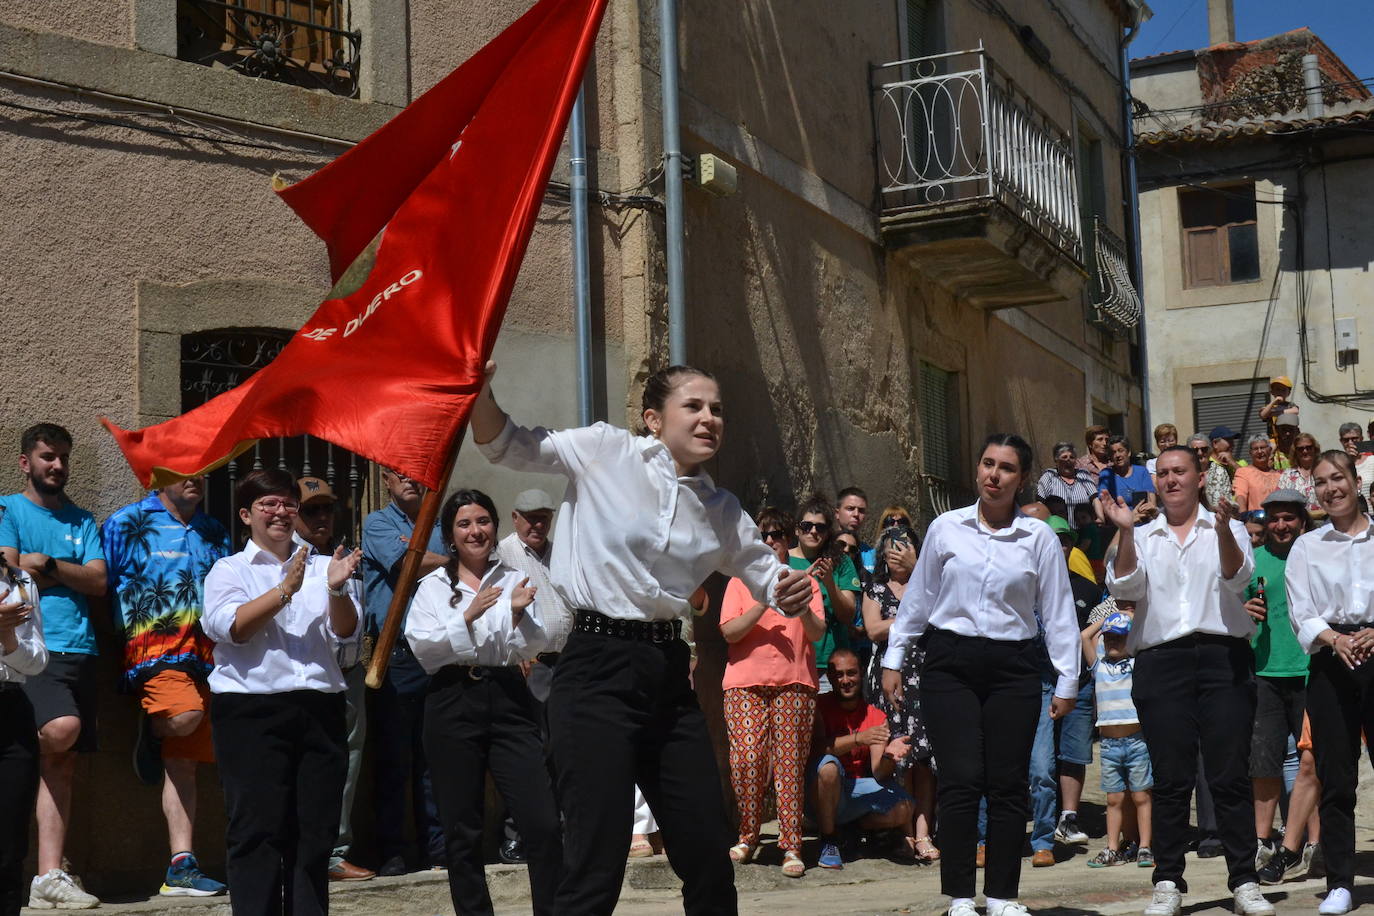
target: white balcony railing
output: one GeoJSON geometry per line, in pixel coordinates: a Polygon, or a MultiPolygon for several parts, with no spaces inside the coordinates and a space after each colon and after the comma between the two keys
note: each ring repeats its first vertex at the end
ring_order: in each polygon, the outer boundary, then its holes
{"type": "Polygon", "coordinates": [[[1094,220],[1093,248],[1095,265],[1093,276],[1091,301],[1094,311],[1093,320],[1109,330],[1119,333],[1129,332],[1139,324],[1142,312],[1140,296],[1131,279],[1125,242],[1107,227],[1101,218],[1097,216],[1094,220]]]}
{"type": "Polygon", "coordinates": [[[894,62],[875,68],[873,88],[883,215],[981,199],[998,199],[1081,264],[1082,238],[1074,157],[1068,136],[1000,71],[982,48],[894,62]]]}

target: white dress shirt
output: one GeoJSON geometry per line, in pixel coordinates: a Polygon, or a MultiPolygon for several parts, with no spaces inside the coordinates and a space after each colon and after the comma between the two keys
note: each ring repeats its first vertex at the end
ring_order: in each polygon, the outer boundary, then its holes
{"type": "Polygon", "coordinates": [[[961,635],[1003,641],[1018,641],[1035,637],[1039,629],[1035,612],[1040,608],[1049,658],[1058,676],[1054,695],[1067,699],[1077,698],[1079,688],[1080,642],[1075,608],[1065,558],[1057,536],[1047,524],[1018,511],[1008,527],[992,530],[979,521],[977,503],[939,515],[931,525],[890,630],[882,667],[900,671],[908,650],[931,626],[961,635]]]}
{"type": "Polygon", "coordinates": [[[433,674],[447,665],[506,666],[533,659],[549,642],[539,612],[540,592],[526,609],[519,624],[512,626],[511,594],[528,576],[493,557],[476,590],[460,580],[457,584],[458,602],[451,605],[455,592],[446,567],[440,567],[421,578],[407,616],[403,631],[414,655],[426,673],[433,674]],[[501,594],[494,604],[469,624],[463,615],[480,590],[490,586],[501,588],[501,594]]]}
{"type": "Polygon", "coordinates": [[[21,599],[16,587],[21,585],[32,610],[29,619],[15,628],[17,646],[13,652],[5,653],[0,650],[0,683],[23,683],[27,677],[37,675],[45,669],[48,661],[48,654],[42,631],[39,591],[26,571],[14,569],[15,582],[0,580],[0,604],[8,604],[21,599]]]}
{"type": "MultiPolygon", "coordinates": [[[[308,558],[302,588],[258,632],[245,642],[235,642],[230,635],[238,608],[269,591],[275,591],[285,578],[289,560],[284,563],[250,539],[244,550],[215,562],[204,582],[205,611],[200,625],[215,643],[214,667],[207,680],[212,693],[272,694],[300,690],[315,690],[330,693],[346,689],[337,654],[341,644],[358,640],[360,625],[345,639],[336,635],[330,622],[327,571],[330,558],[315,551],[308,558]]],[[[356,587],[351,587],[349,598],[357,611],[356,587]]]]}
{"type": "Polygon", "coordinates": [[[1136,606],[1128,646],[1131,654],[1195,633],[1251,639],[1255,630],[1254,620],[1244,611],[1244,593],[1251,581],[1254,565],[1251,542],[1243,524],[1233,519],[1229,527],[1244,558],[1240,567],[1232,578],[1222,578],[1215,514],[1199,504],[1196,521],[1182,544],[1172,532],[1164,514],[1132,530],[1137,556],[1136,568],[1129,574],[1118,578],[1113,561],[1108,563],[1107,589],[1117,599],[1134,601],[1136,606]]]}
{"type": "Polygon", "coordinates": [[[1309,655],[1323,647],[1315,640],[1332,624],[1362,624],[1374,621],[1374,549],[1374,523],[1353,537],[1337,530],[1329,523],[1300,536],[1291,548],[1285,569],[1290,621],[1299,642],[1309,655]]]}
{"type": "Polygon", "coordinates": [[[551,565],[552,584],[571,608],[594,610],[609,617],[643,621],[680,619],[690,615],[688,597],[713,571],[742,580],[756,600],[776,607],[774,590],[778,577],[788,569],[762,541],[760,531],[732,493],[716,488],[706,472],[680,478],[668,448],[650,436],[639,437],[603,422],[587,427],[556,431],[522,428],[509,421],[497,438],[478,447],[490,461],[512,469],[560,474],[571,480],[558,515],[551,565]]]}
{"type": "Polygon", "coordinates": [[[572,629],[574,621],[573,614],[552,584],[549,566],[549,558],[552,553],[552,543],[547,541],[545,552],[542,556],[512,532],[498,543],[496,555],[505,565],[520,572],[530,579],[530,584],[539,588],[537,601],[547,638],[547,647],[540,651],[561,652],[572,629]]]}

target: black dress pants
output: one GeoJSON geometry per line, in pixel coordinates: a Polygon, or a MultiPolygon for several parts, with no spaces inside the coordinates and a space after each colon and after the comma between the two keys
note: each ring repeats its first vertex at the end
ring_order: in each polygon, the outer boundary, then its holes
{"type": "Polygon", "coordinates": [[[1022,854],[1030,812],[1028,780],[1031,753],[1041,705],[1040,649],[1034,640],[999,641],[933,629],[924,637],[925,655],[920,675],[922,713],[939,769],[938,795],[940,859],[942,892],[953,898],[973,898],[976,888],[976,855],[980,801],[987,797],[985,895],[1010,900],[1017,898],[1022,854]]]}
{"type": "Polygon", "coordinates": [[[23,866],[28,849],[29,825],[34,807],[39,778],[37,730],[32,705],[21,688],[7,686],[0,689],[0,916],[17,916],[29,897],[24,881],[23,866]]]}
{"type": "Polygon", "coordinates": [[[329,913],[327,866],[338,834],[343,787],[348,769],[344,694],[302,690],[277,694],[215,694],[211,701],[213,740],[227,811],[226,864],[231,906],[235,916],[314,916],[329,913]]]}
{"type": "Polygon", "coordinates": [[[1355,810],[1359,755],[1363,744],[1361,732],[1374,737],[1374,662],[1367,662],[1351,671],[1328,647],[1312,656],[1307,692],[1307,711],[1310,720],[1317,775],[1321,783],[1319,813],[1321,825],[1321,846],[1326,863],[1328,888],[1352,889],[1355,865],[1355,810]]]}
{"type": "Polygon", "coordinates": [[[548,712],[558,790],[566,823],[564,877],[559,887],[556,909],[559,916],[604,916],[614,911],[620,893],[631,838],[634,784],[639,783],[659,825],[669,863],[683,883],[683,911],[690,916],[730,916],[738,911],[733,869],[727,851],[735,839],[728,825],[716,759],[695,693],[688,679],[689,649],[681,640],[656,643],[574,631],[556,665],[548,712]]]}
{"type": "Polygon", "coordinates": [[[1249,759],[1256,700],[1253,653],[1248,641],[1237,638],[1194,634],[1138,652],[1134,663],[1132,696],[1150,753],[1154,776],[1152,822],[1156,864],[1153,881],[1174,881],[1182,892],[1187,890],[1184,872],[1191,799],[1197,778],[1199,746],[1206,780],[1214,803],[1217,831],[1228,865],[1228,887],[1233,890],[1243,883],[1258,881],[1255,868],[1255,834],[1252,787],[1249,775],[1249,759]]]}
{"type": "Polygon", "coordinates": [[[414,657],[404,638],[399,638],[393,650],[385,679],[379,689],[370,691],[368,729],[375,755],[373,764],[377,838],[383,862],[407,855],[407,822],[413,822],[419,863],[428,865],[446,860],[444,834],[440,824],[422,739],[425,697],[429,679],[414,657]]]}
{"type": "Polygon", "coordinates": [[[538,916],[552,915],[562,867],[562,839],[552,786],[544,761],[543,746],[533,700],[518,668],[449,666],[433,675],[425,702],[424,748],[432,767],[432,781],[445,837],[451,899],[456,913],[491,916],[493,909],[485,879],[483,849],[485,777],[488,769],[516,823],[525,847],[534,913],[538,916]]]}

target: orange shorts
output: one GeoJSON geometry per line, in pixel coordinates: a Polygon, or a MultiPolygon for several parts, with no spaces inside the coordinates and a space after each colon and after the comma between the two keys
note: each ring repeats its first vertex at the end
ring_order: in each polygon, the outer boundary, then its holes
{"type": "Polygon", "coordinates": [[[184,759],[211,764],[215,759],[212,745],[208,687],[200,680],[181,670],[166,670],[156,674],[143,683],[141,690],[141,706],[150,717],[169,718],[188,712],[200,712],[204,714],[196,729],[186,736],[167,736],[162,739],[162,757],[184,759]]]}

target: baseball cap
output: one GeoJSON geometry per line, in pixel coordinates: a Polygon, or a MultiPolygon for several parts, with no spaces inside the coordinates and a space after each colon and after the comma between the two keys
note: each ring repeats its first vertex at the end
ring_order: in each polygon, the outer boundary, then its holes
{"type": "Polygon", "coordinates": [[[1289,488],[1282,488],[1274,491],[1264,498],[1261,504],[1265,508],[1275,505],[1287,505],[1291,504],[1304,507],[1308,504],[1306,498],[1296,490],[1289,488]]]}
{"type": "Polygon", "coordinates": [[[520,512],[526,512],[542,510],[555,510],[554,500],[544,491],[540,489],[529,489],[517,494],[513,504],[513,510],[520,512]]]}
{"type": "Polygon", "coordinates": [[[1280,413],[1274,420],[1276,426],[1288,426],[1299,427],[1299,417],[1297,413],[1280,413]]]}
{"type": "Polygon", "coordinates": [[[1238,434],[1225,425],[1220,425],[1213,428],[1209,435],[1209,440],[1224,439],[1234,439],[1238,438],[1238,434]]]}
{"type": "Polygon", "coordinates": [[[1286,376],[1279,376],[1271,378],[1270,387],[1277,385],[1281,385],[1290,389],[1290,391],[1293,387],[1293,383],[1291,378],[1286,376]]]}
{"type": "Polygon", "coordinates": [[[1119,612],[1115,612],[1105,619],[1100,632],[1104,634],[1114,634],[1123,635],[1127,634],[1131,631],[1132,621],[1130,617],[1119,612]]]}
{"type": "Polygon", "coordinates": [[[1059,537],[1068,536],[1072,541],[1077,539],[1075,533],[1067,521],[1063,518],[1057,515],[1051,515],[1048,521],[1049,526],[1059,537]]]}
{"type": "Polygon", "coordinates": [[[330,484],[321,478],[310,476],[297,478],[298,488],[300,496],[300,500],[303,505],[320,499],[335,501],[336,496],[330,484]]]}

